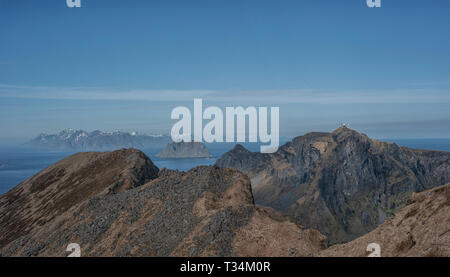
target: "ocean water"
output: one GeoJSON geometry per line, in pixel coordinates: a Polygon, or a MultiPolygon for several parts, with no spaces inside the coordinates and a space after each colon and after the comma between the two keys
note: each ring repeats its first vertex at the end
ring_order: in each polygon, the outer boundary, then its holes
{"type": "MultiPolygon", "coordinates": [[[[45,168],[65,157],[72,155],[74,152],[45,152],[22,148],[10,148],[0,148],[0,194],[4,193],[45,168]]],[[[183,159],[169,159],[159,158],[155,155],[162,149],[142,149],[146,153],[158,168],[176,169],[177,170],[186,171],[194,167],[202,165],[212,165],[222,155],[233,148],[235,144],[229,143],[218,143],[214,144],[207,144],[206,146],[213,157],[209,158],[183,159]]],[[[394,142],[400,145],[414,148],[450,151],[450,139],[408,139],[390,140],[386,139],[385,141],[394,142]]],[[[248,149],[252,151],[259,151],[259,145],[255,144],[242,144],[248,149]]]]}
{"type": "Polygon", "coordinates": [[[450,139],[394,139],[396,140],[386,139],[388,140],[383,140],[389,142],[394,142],[398,145],[419,149],[437,150],[444,151],[450,151],[450,139]]]}
{"type": "MultiPolygon", "coordinates": [[[[47,152],[39,151],[27,148],[17,147],[12,147],[4,148],[0,148],[0,194],[3,194],[22,182],[54,163],[75,153],[76,152],[47,152]]],[[[141,149],[153,162],[160,169],[164,168],[183,171],[186,171],[194,167],[204,165],[212,165],[220,156],[233,148],[235,144],[228,143],[214,144],[208,144],[207,147],[213,158],[178,159],[172,159],[158,158],[157,155],[162,149],[141,149]]],[[[257,151],[260,147],[255,144],[242,144],[248,149],[252,151],[257,151]]]]}
{"type": "Polygon", "coordinates": [[[37,173],[48,166],[63,158],[73,154],[69,152],[42,152],[21,148],[0,148],[0,194],[6,192],[23,181],[37,173]]]}

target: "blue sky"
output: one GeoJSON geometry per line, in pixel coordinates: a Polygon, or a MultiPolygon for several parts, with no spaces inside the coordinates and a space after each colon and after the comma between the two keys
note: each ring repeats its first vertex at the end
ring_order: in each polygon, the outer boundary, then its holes
{"type": "Polygon", "coordinates": [[[280,135],[292,136],[311,131],[332,131],[341,122],[348,122],[353,128],[378,138],[405,138],[450,137],[450,16],[450,1],[441,0],[382,0],[382,8],[368,8],[363,0],[256,1],[232,0],[223,1],[169,0],[153,1],[82,0],[82,8],[67,9],[64,0],[0,0],[0,143],[25,140],[43,132],[55,132],[64,128],[136,130],[149,133],[169,133],[171,126],[170,111],[180,104],[192,107],[193,97],[202,97],[207,104],[223,106],[252,105],[280,106],[280,135]]]}

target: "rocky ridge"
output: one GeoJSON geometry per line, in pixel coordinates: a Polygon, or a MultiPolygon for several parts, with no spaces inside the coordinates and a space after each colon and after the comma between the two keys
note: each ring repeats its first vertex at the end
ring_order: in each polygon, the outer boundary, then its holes
{"type": "Polygon", "coordinates": [[[158,168],[140,151],[133,149],[121,150],[103,153],[89,152],[75,154],[52,165],[20,184],[8,192],[0,196],[0,247],[22,236],[32,233],[35,229],[44,226],[74,206],[92,198],[127,190],[142,185],[158,176],[158,168]]]}
{"type": "Polygon", "coordinates": [[[164,170],[159,171],[143,153],[137,150],[130,149],[104,153],[82,153],[66,158],[26,181],[0,197],[1,230],[0,235],[0,256],[67,256],[66,247],[71,243],[79,243],[82,256],[300,256],[315,255],[324,248],[325,237],[315,230],[306,229],[291,221],[284,215],[271,209],[255,205],[248,177],[236,170],[210,166],[197,167],[187,172],[164,170]]]}

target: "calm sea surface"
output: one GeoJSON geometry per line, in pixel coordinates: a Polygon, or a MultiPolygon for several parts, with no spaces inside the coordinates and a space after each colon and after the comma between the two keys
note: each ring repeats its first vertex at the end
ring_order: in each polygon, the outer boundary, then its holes
{"type": "MultiPolygon", "coordinates": [[[[46,152],[23,148],[0,148],[0,194],[5,193],[15,186],[52,164],[62,159],[75,153],[76,152],[46,152]]],[[[163,149],[143,149],[143,151],[153,162],[158,168],[177,169],[182,171],[186,171],[194,167],[202,165],[211,165],[215,163],[216,159],[234,147],[234,144],[226,143],[221,144],[210,144],[206,146],[213,157],[209,158],[183,159],[169,159],[159,158],[155,156],[163,149]]],[[[246,148],[252,151],[257,151],[260,147],[255,144],[243,144],[246,148]]]]}
{"type": "MultiPolygon", "coordinates": [[[[4,193],[20,183],[30,177],[52,164],[63,158],[73,154],[73,152],[44,152],[21,148],[0,148],[0,194],[4,193]]],[[[225,143],[223,144],[208,144],[206,145],[213,157],[214,158],[196,159],[165,159],[156,157],[156,154],[162,149],[145,149],[143,150],[152,160],[158,168],[176,169],[186,171],[196,166],[203,165],[211,165],[223,154],[233,148],[234,144],[225,143]]],[[[384,140],[386,141],[395,142],[399,145],[415,148],[450,151],[450,139],[405,139],[401,140],[384,140]]],[[[259,151],[259,146],[255,144],[243,144],[246,148],[252,151],[259,151]]]]}

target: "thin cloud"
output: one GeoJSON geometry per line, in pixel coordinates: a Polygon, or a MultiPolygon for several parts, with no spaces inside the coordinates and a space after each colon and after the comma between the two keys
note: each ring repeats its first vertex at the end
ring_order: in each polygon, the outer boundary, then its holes
{"type": "Polygon", "coordinates": [[[235,91],[201,90],[121,90],[92,87],[62,87],[40,86],[28,86],[0,84],[0,97],[40,99],[92,100],[149,101],[156,102],[161,101],[182,102],[191,101],[195,98],[202,98],[208,101],[223,103],[234,103],[255,105],[262,104],[284,104],[307,103],[325,104],[372,103],[450,103],[450,94],[448,89],[424,88],[418,88],[379,90],[337,91],[328,91],[316,89],[276,90],[235,91]]]}

